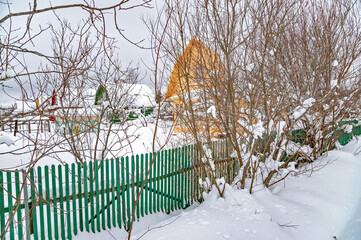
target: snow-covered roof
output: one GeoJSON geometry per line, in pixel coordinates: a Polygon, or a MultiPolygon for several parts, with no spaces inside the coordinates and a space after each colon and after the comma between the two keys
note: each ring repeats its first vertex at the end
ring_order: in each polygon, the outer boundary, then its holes
{"type": "Polygon", "coordinates": [[[155,98],[153,93],[151,89],[147,86],[143,84],[130,84],[124,83],[125,85],[125,89],[129,89],[128,93],[130,101],[129,102],[131,107],[154,107],[155,105],[155,98]]]}
{"type": "MultiPolygon", "coordinates": [[[[143,107],[147,108],[155,106],[155,98],[153,92],[147,85],[141,84],[122,83],[118,84],[116,83],[106,84],[107,93],[110,100],[117,99],[116,101],[122,100],[124,107],[133,108],[139,108],[143,107]]],[[[98,90],[102,89],[99,86],[98,90]]]]}
{"type": "Polygon", "coordinates": [[[36,102],[34,101],[16,101],[16,110],[15,108],[14,113],[21,113],[30,112],[36,109],[36,102]]]}

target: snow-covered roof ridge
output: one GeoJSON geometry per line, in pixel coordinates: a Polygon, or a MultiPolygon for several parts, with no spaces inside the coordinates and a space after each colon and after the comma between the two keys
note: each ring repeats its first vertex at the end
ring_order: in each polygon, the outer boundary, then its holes
{"type": "Polygon", "coordinates": [[[127,83],[121,82],[123,83],[111,83],[107,84],[106,88],[108,92],[108,94],[113,95],[112,91],[117,92],[116,94],[125,95],[127,96],[128,107],[134,108],[135,107],[154,107],[155,105],[155,95],[151,88],[148,86],[144,84],[136,83],[127,83]],[[119,91],[115,90],[117,89],[121,91],[119,91]]]}

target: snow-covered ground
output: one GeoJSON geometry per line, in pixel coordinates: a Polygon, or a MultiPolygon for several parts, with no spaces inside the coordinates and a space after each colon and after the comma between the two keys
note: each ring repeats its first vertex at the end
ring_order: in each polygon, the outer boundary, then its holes
{"type": "MultiPolygon", "coordinates": [[[[251,196],[247,190],[240,190],[233,186],[227,186],[225,198],[219,198],[216,191],[211,192],[202,204],[195,204],[186,210],[174,212],[169,215],[165,214],[156,214],[147,216],[134,224],[132,239],[172,239],[176,240],[187,239],[229,239],[266,240],[270,239],[315,240],[361,240],[361,189],[359,185],[361,181],[361,141],[354,140],[341,149],[330,151],[311,166],[315,171],[310,171],[305,175],[290,177],[270,190],[262,188],[258,186],[251,196]]],[[[129,136],[133,137],[132,145],[122,148],[119,154],[141,153],[150,151],[154,128],[154,123],[147,126],[131,126],[128,130],[129,136]]],[[[26,152],[27,147],[26,140],[2,132],[0,138],[0,152],[4,153],[16,149],[20,152],[26,152]]],[[[99,239],[126,239],[127,233],[122,229],[115,228],[95,234],[83,232],[74,237],[78,240],[99,239]]],[[[30,154],[1,154],[0,161],[0,168],[19,166],[29,161],[30,154]]],[[[165,142],[170,127],[161,122],[162,127],[158,130],[157,147],[165,142]]],[[[35,165],[39,166],[60,163],[50,155],[40,159],[35,165]]],[[[57,154],[66,162],[74,162],[74,158],[69,152],[62,152],[57,154]]],[[[170,148],[184,144],[180,139],[173,136],[167,147],[170,148]]]]}
{"type": "MultiPolygon", "coordinates": [[[[35,166],[45,166],[45,165],[73,163],[76,161],[74,155],[70,152],[68,142],[56,131],[56,127],[52,124],[50,132],[33,131],[31,134],[19,132],[15,137],[13,133],[0,131],[0,169],[12,170],[26,168],[31,162],[35,166]],[[33,142],[37,143],[36,147],[33,142]]],[[[123,125],[114,125],[110,132],[108,148],[110,148],[104,158],[112,158],[147,153],[152,151],[153,136],[155,129],[155,123],[147,123],[142,119],[138,119],[123,125]]],[[[158,150],[166,144],[165,148],[174,148],[188,144],[181,139],[181,136],[173,136],[172,131],[172,122],[169,122],[160,120],[157,130],[157,136],[155,140],[155,150],[158,150]]],[[[87,152],[88,146],[94,146],[96,137],[95,133],[90,133],[86,136],[90,145],[82,145],[78,144],[79,152],[87,152]]],[[[101,145],[105,138],[108,132],[105,130],[100,137],[98,141],[98,149],[99,153],[103,149],[101,145]]],[[[106,129],[106,126],[101,127],[106,129]]]]}
{"type": "MultiPolygon", "coordinates": [[[[148,216],[135,223],[132,239],[146,239],[153,240],[170,239],[174,240],[195,239],[216,240],[220,239],[275,240],[330,240],[334,239],[343,240],[361,240],[361,155],[360,151],[361,141],[355,140],[339,150],[331,151],[312,165],[314,172],[287,179],[272,190],[264,189],[259,189],[251,195],[247,191],[228,186],[224,198],[219,198],[216,191],[211,192],[202,204],[193,206],[183,211],[175,212],[169,215],[159,214],[148,216]]],[[[125,239],[127,234],[123,229],[112,229],[97,234],[81,233],[73,238],[78,240],[99,239],[105,240],[110,239],[125,239]]]]}

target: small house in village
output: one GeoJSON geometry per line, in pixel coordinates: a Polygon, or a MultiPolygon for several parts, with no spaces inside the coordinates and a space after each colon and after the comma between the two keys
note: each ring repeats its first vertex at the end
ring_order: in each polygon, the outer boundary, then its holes
{"type": "Polygon", "coordinates": [[[116,122],[121,122],[124,117],[124,113],[126,116],[128,121],[136,119],[142,116],[146,116],[150,115],[153,111],[155,106],[155,98],[153,93],[151,89],[147,86],[143,84],[138,84],[128,83],[122,82],[121,84],[113,83],[115,84],[110,84],[106,87],[102,85],[99,86],[95,93],[94,106],[98,106],[98,107],[111,104],[118,106],[114,107],[110,107],[110,109],[114,109],[115,111],[109,113],[109,118],[116,122]]]}

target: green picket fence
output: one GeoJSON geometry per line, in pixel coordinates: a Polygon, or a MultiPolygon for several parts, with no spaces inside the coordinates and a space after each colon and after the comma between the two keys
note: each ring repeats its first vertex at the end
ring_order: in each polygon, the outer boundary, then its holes
{"type": "MultiPolygon", "coordinates": [[[[205,177],[204,164],[199,157],[199,152],[196,146],[188,146],[180,148],[161,151],[156,155],[151,153],[114,159],[74,164],[56,165],[35,168],[28,171],[0,172],[0,224],[1,228],[0,239],[70,239],[81,231],[96,232],[116,227],[128,229],[134,212],[135,221],[146,215],[158,212],[169,213],[178,209],[183,209],[200,200],[202,195],[197,179],[205,177]]],[[[238,170],[236,161],[228,156],[231,152],[229,144],[224,141],[219,141],[211,144],[214,159],[217,166],[217,177],[225,176],[228,183],[232,182],[238,170]]]]}

